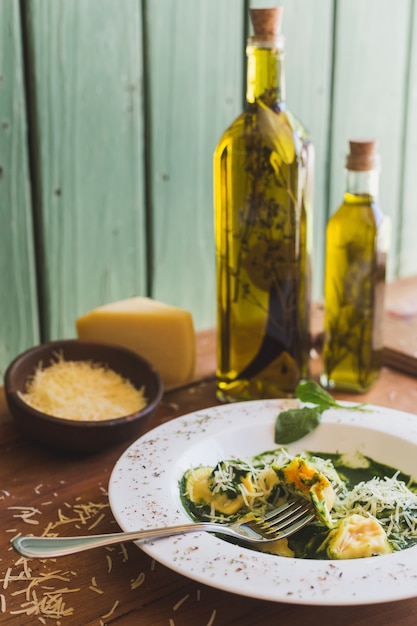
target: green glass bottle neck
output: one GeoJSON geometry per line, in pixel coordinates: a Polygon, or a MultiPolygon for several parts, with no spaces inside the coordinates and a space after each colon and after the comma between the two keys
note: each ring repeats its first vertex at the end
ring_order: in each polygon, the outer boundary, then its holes
{"type": "Polygon", "coordinates": [[[358,171],[346,170],[345,200],[352,203],[367,201],[373,201],[377,200],[379,188],[379,169],[373,169],[368,171],[358,171]]]}
{"type": "Polygon", "coordinates": [[[267,43],[263,44],[259,42],[253,43],[249,42],[246,49],[248,62],[247,65],[247,87],[246,98],[248,103],[254,103],[257,99],[261,99],[266,104],[271,107],[278,104],[282,109],[285,104],[284,54],[283,47],[272,46],[267,43]]]}

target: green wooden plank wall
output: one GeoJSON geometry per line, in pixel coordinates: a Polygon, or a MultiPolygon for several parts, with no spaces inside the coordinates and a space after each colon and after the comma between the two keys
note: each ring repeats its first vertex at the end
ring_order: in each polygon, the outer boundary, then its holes
{"type": "Polygon", "coordinates": [[[39,321],[36,285],[36,270],[29,175],[27,141],[27,127],[19,7],[18,3],[8,0],[0,3],[0,214],[1,218],[0,241],[0,370],[2,374],[10,358],[27,347],[39,341],[39,321]]]}
{"type": "MultiPolygon", "coordinates": [[[[245,49],[249,6],[275,6],[268,0],[4,0],[0,4],[0,208],[3,226],[0,230],[0,374],[16,354],[42,340],[75,336],[74,321],[78,315],[107,301],[145,294],[192,311],[197,330],[215,325],[215,295],[212,189],[212,153],[221,134],[241,110],[245,91],[245,49]]],[[[397,0],[394,7],[384,0],[283,0],[288,106],[310,130],[316,149],[314,251],[314,297],[322,295],[325,223],[342,198],[344,156],[350,136],[372,136],[378,138],[382,160],[381,204],[394,223],[389,278],[417,273],[414,237],[417,221],[415,175],[417,164],[417,19],[413,0],[397,0]]]]}

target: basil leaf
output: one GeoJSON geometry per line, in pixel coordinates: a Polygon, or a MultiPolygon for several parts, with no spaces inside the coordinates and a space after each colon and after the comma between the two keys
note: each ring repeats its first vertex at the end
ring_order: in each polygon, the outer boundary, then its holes
{"type": "Polygon", "coordinates": [[[335,401],[333,397],[317,383],[314,381],[302,381],[297,386],[295,393],[295,395],[301,402],[315,404],[319,406],[324,410],[332,407],[335,408],[345,408],[343,409],[366,411],[366,404],[360,404],[353,406],[346,407],[346,406],[335,401]]]}
{"type": "Polygon", "coordinates": [[[298,440],[314,430],[320,424],[322,412],[332,407],[337,408],[348,408],[351,410],[366,410],[363,404],[347,407],[336,402],[330,394],[314,381],[303,381],[298,384],[296,390],[295,395],[301,402],[313,404],[316,406],[291,409],[281,412],[276,419],[275,426],[275,443],[280,444],[287,444],[298,440]]]}
{"type": "Polygon", "coordinates": [[[333,407],[338,405],[331,395],[318,384],[314,381],[302,381],[297,386],[295,394],[298,399],[303,402],[315,404],[325,408],[333,407]]]}
{"type": "Polygon", "coordinates": [[[281,412],[278,416],[275,423],[275,443],[280,444],[286,444],[291,443],[303,437],[315,429],[320,424],[321,416],[325,408],[318,406],[310,408],[306,407],[295,409],[291,409],[281,412]]]}

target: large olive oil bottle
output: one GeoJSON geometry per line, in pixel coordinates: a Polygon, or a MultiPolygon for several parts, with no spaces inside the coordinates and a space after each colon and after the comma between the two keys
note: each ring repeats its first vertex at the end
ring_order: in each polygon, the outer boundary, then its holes
{"type": "Polygon", "coordinates": [[[346,189],[343,203],[329,220],[326,233],[325,316],[324,370],[321,383],[330,388],[364,393],[379,375],[383,344],[383,317],[386,259],[388,250],[389,222],[382,212],[377,202],[379,171],[379,158],[377,154],[375,141],[350,141],[350,151],[346,160],[346,189]]]}
{"type": "Polygon", "coordinates": [[[225,401],[291,396],[299,380],[308,376],[310,299],[311,208],[313,148],[303,127],[286,108],[284,76],[284,39],[280,32],[282,8],[251,11],[254,34],[247,41],[247,107],[223,135],[215,151],[214,160],[215,222],[217,280],[217,359],[218,399],[225,401]]]}

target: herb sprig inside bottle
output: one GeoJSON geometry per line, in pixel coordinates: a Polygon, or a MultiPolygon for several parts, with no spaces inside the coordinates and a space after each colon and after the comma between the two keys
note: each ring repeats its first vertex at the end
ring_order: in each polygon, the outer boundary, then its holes
{"type": "Polygon", "coordinates": [[[352,410],[364,410],[364,404],[360,404],[352,406],[343,405],[334,400],[332,396],[314,381],[303,381],[298,384],[295,393],[296,398],[305,403],[313,404],[313,406],[289,409],[280,413],[276,419],[275,428],[275,443],[282,444],[286,444],[291,443],[300,439],[314,430],[320,424],[322,413],[326,410],[332,408],[342,408],[352,410]]]}
{"type": "Polygon", "coordinates": [[[222,135],[214,153],[214,181],[217,295],[217,398],[223,402],[293,396],[297,383],[309,375],[309,333],[310,319],[312,194],[314,151],[313,145],[304,127],[286,107],[284,72],[284,37],[281,32],[282,6],[268,9],[250,9],[253,31],[247,41],[247,88],[245,109],[222,135]]]}

